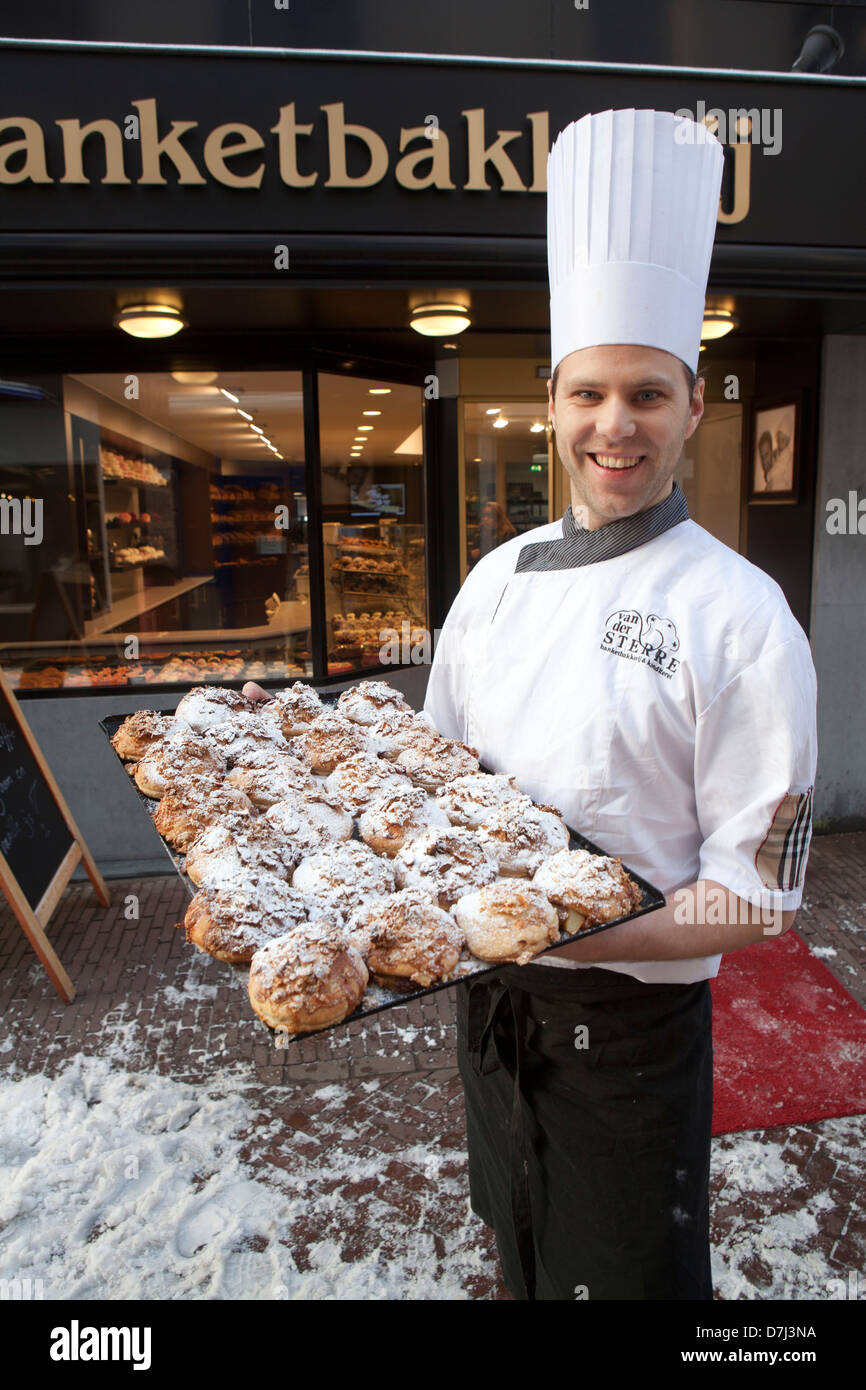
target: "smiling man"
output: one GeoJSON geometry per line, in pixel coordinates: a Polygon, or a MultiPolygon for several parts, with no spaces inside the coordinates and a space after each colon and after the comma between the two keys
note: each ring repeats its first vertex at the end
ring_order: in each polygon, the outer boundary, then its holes
{"type": "Polygon", "coordinates": [[[458,1054],[465,1095],[472,1208],[494,1229],[507,1287],[521,1299],[710,1299],[708,1157],[713,1096],[709,983],[724,952],[775,937],[790,926],[802,897],[816,760],[815,679],[808,642],[774,580],[693,523],[674,474],[682,449],[702,419],[704,382],[695,378],[722,168],[722,149],[702,125],[677,140],[678,117],[659,111],[610,111],[585,117],[559,134],[547,166],[552,372],[548,399],[560,459],[570,479],[571,504],[561,520],[503,544],[471,571],[446,620],[431,671],[425,708],[442,734],[472,743],[489,769],[510,773],[536,801],[557,806],[568,824],[664,891],[667,906],[458,988],[458,1054]]]}
{"type": "Polygon", "coordinates": [[[670,494],[684,441],[693,435],[703,414],[704,382],[670,353],[642,347],[620,345],[588,348],[570,354],[556,368],[548,386],[550,419],[554,426],[560,458],[570,479],[572,515],[580,526],[592,530],[649,508],[670,494]]]}

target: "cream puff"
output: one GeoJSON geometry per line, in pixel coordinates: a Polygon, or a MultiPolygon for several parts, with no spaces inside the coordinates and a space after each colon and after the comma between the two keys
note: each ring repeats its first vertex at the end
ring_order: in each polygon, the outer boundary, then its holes
{"type": "Polygon", "coordinates": [[[249,978],[249,997],[253,1010],[270,1027],[291,1034],[305,1033],[340,1022],[353,1012],[361,1002],[369,977],[362,957],[337,925],[322,919],[307,924],[263,946],[252,957],[249,978]]]}
{"type": "Polygon", "coordinates": [[[512,962],[525,965],[541,951],[560,940],[559,916],[541,889],[530,883],[515,879],[506,881],[500,880],[462,897],[453,907],[453,915],[464,932],[469,951],[479,959],[493,963],[512,962]]]}

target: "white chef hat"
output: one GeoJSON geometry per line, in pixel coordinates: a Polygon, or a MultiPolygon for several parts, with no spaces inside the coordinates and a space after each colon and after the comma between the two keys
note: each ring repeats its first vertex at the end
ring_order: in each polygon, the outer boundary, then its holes
{"type": "Polygon", "coordinates": [[[667,112],[627,109],[588,114],[564,129],[555,140],[548,161],[548,256],[551,302],[551,347],[552,369],[574,350],[605,344],[637,344],[667,350],[697,371],[705,295],[717,216],[723,161],[722,147],[705,126],[667,112]]]}

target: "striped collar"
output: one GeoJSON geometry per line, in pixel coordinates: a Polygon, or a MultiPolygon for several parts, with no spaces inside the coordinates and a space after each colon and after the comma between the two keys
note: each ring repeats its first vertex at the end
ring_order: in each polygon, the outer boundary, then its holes
{"type": "Polygon", "coordinates": [[[562,519],[562,539],[527,544],[521,548],[516,567],[517,572],[536,570],[557,570],[583,566],[617,557],[650,541],[681,522],[690,519],[685,494],[675,480],[672,492],[663,500],[646,510],[591,530],[577,526],[570,504],[562,519]]]}

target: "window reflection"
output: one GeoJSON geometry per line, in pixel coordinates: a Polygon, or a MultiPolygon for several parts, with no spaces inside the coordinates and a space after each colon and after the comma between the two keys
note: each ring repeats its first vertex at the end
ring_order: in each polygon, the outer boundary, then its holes
{"type": "Polygon", "coordinates": [[[44,385],[39,400],[1,397],[3,447],[0,456],[0,490],[38,487],[45,501],[46,540],[30,554],[3,546],[8,572],[0,576],[0,659],[19,688],[296,678],[312,674],[302,377],[292,372],[164,373],[133,375],[114,373],[70,375],[44,385]]]}
{"type": "Polygon", "coordinates": [[[342,675],[393,660],[395,634],[405,652],[407,644],[422,641],[428,613],[425,557],[424,472],[421,389],[417,387],[322,373],[319,377],[319,402],[325,590],[329,675],[342,675]]]}
{"type": "Polygon", "coordinates": [[[549,520],[549,475],[546,425],[546,405],[535,402],[467,402],[464,410],[466,558],[467,568],[471,568],[487,553],[511,538],[544,524],[549,520]]]}

